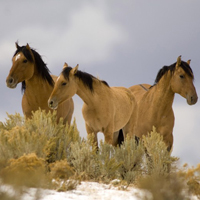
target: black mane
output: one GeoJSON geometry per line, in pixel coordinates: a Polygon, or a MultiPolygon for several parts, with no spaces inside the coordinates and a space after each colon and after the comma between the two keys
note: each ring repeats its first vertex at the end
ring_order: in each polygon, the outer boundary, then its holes
{"type": "MultiPolygon", "coordinates": [[[[32,56],[30,52],[26,47],[27,46],[18,46],[18,47],[13,57],[19,53],[20,52],[22,52],[28,61],[33,62],[34,62],[35,59],[35,65],[37,69],[38,72],[42,78],[43,79],[48,82],[51,86],[54,86],[54,82],[50,74],[50,72],[46,65],[39,54],[33,49],[31,49],[31,50],[33,54],[34,58],[32,56]]],[[[26,85],[24,80],[22,83],[22,92],[24,92],[26,88],[26,85]]]]}
{"type": "MultiPolygon", "coordinates": [[[[92,93],[93,91],[93,82],[95,78],[97,81],[97,78],[88,73],[84,72],[78,70],[75,75],[75,77],[79,78],[83,83],[85,86],[89,88],[92,93]]],[[[71,67],[65,67],[61,73],[62,73],[65,78],[65,79],[69,80],[69,74],[72,69],[71,67]]],[[[109,87],[108,83],[105,81],[99,81],[101,82],[105,85],[109,87]]]]}
{"type": "MultiPolygon", "coordinates": [[[[155,81],[154,85],[158,83],[163,76],[164,75],[170,70],[171,73],[174,73],[176,65],[176,63],[173,64],[169,66],[165,66],[159,70],[159,71],[155,80],[155,81]]],[[[187,74],[191,77],[193,78],[193,72],[191,68],[187,62],[181,61],[181,65],[180,66],[186,73],[187,74]]]]}

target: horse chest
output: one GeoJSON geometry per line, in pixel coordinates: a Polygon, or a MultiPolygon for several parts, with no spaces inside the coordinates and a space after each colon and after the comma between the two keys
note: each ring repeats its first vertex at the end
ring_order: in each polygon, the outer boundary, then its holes
{"type": "Polygon", "coordinates": [[[82,112],[83,116],[84,119],[87,124],[91,127],[92,127],[93,130],[97,132],[100,131],[104,131],[105,127],[109,124],[110,120],[110,118],[109,114],[107,114],[98,109],[88,108],[87,106],[83,106],[82,112]]]}
{"type": "Polygon", "coordinates": [[[39,109],[40,108],[44,110],[49,110],[49,108],[47,102],[48,98],[46,96],[32,93],[33,94],[31,94],[26,91],[25,92],[22,99],[22,107],[23,111],[27,117],[27,115],[31,115],[32,111],[35,111],[39,109]]]}

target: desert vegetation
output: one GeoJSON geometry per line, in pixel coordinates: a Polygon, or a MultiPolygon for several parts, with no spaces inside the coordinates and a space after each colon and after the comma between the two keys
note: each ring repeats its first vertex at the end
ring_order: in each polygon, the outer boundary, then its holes
{"type": "Polygon", "coordinates": [[[52,115],[50,112],[46,114],[44,111],[39,110],[33,113],[33,117],[27,120],[18,113],[12,115],[8,114],[8,118],[4,122],[0,122],[0,185],[12,185],[16,191],[15,197],[11,197],[1,191],[0,194],[0,199],[5,200],[19,200],[23,187],[46,188],[64,191],[75,189],[78,184],[82,181],[93,181],[107,183],[117,179],[115,185],[120,189],[126,189],[133,186],[142,189],[148,190],[151,195],[146,196],[146,199],[177,199],[189,199],[190,194],[193,194],[200,198],[200,165],[194,167],[190,167],[186,164],[180,168],[177,167],[178,158],[172,157],[168,151],[161,135],[156,132],[156,128],[154,126],[151,132],[138,143],[132,138],[127,138],[125,142],[119,147],[114,147],[101,141],[97,150],[91,141],[94,138],[81,138],[78,131],[75,119],[71,126],[63,125],[62,120],[57,124],[56,121],[56,111],[52,115]]]}

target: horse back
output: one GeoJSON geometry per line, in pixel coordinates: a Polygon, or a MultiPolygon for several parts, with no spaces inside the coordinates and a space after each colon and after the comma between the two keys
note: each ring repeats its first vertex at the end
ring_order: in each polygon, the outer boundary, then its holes
{"type": "Polygon", "coordinates": [[[148,90],[151,86],[152,85],[146,84],[142,84],[138,85],[134,85],[129,88],[134,96],[136,100],[137,104],[143,96],[148,90]]]}

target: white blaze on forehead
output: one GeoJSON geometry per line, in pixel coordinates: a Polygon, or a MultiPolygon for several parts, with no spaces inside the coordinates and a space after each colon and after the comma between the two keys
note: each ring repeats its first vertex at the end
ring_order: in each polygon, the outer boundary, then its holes
{"type": "Polygon", "coordinates": [[[20,58],[21,54],[19,52],[15,57],[15,61],[16,61],[20,58]]]}
{"type": "Polygon", "coordinates": [[[57,82],[60,78],[60,76],[59,76],[56,81],[57,82]]]}

